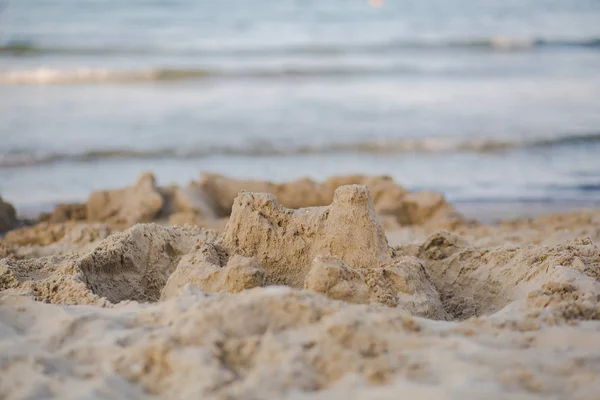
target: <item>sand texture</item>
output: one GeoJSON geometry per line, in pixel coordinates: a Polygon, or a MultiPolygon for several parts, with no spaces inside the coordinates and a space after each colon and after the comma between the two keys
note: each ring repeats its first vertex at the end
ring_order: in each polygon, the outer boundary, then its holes
{"type": "Polygon", "coordinates": [[[85,205],[63,205],[34,226],[12,230],[0,239],[0,366],[0,398],[121,399],[267,399],[360,399],[593,399],[600,396],[600,211],[586,211],[485,225],[466,221],[438,194],[408,192],[385,177],[339,177],[320,183],[304,180],[283,184],[235,180],[209,174],[185,187],[158,187],[151,174],[145,174],[132,187],[93,193],[85,205]],[[218,230],[206,229],[206,223],[166,226],[179,213],[216,224],[218,230]]]}
{"type": "MultiPolygon", "coordinates": [[[[307,179],[280,184],[264,181],[231,179],[217,174],[203,173],[197,181],[192,181],[186,186],[158,186],[154,174],[147,172],[141,175],[135,183],[128,187],[98,191],[91,193],[86,203],[80,204],[73,203],[60,205],[51,212],[42,214],[39,220],[51,224],[79,221],[107,223],[121,230],[139,223],[152,222],[173,225],[183,225],[187,223],[222,231],[232,211],[234,200],[240,191],[246,191],[272,194],[282,206],[294,209],[327,205],[332,202],[335,190],[340,186],[358,184],[367,186],[371,194],[375,211],[380,219],[389,230],[402,226],[423,225],[434,227],[450,227],[464,223],[463,219],[441,194],[433,192],[409,192],[388,177],[355,175],[333,177],[323,182],[317,182],[307,179]]],[[[14,228],[16,220],[13,213],[11,224],[6,226],[5,231],[14,228]]],[[[0,201],[0,225],[2,221],[4,203],[0,201]]]]}
{"type": "Polygon", "coordinates": [[[16,212],[14,208],[10,203],[3,201],[0,196],[0,233],[5,232],[12,229],[17,224],[16,212]]]}

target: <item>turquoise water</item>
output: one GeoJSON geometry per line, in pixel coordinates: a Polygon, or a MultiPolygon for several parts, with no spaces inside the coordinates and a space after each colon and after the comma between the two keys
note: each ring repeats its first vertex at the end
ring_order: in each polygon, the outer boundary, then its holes
{"type": "Polygon", "coordinates": [[[441,190],[454,202],[563,203],[600,206],[600,1],[515,0],[511,1],[424,1],[384,0],[381,4],[359,0],[150,1],[0,0],[0,195],[22,209],[84,199],[91,190],[130,184],[141,171],[153,170],[161,183],[185,183],[203,171],[214,171],[237,177],[282,181],[307,176],[320,180],[334,174],[363,173],[391,175],[409,188],[441,190]]]}

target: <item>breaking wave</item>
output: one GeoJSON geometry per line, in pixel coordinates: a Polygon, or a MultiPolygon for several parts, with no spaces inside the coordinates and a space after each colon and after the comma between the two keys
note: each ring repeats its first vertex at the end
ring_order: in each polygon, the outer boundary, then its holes
{"type": "Polygon", "coordinates": [[[265,143],[237,147],[223,146],[208,146],[191,150],[183,150],[172,148],[149,150],[115,149],[96,150],[79,153],[50,153],[46,154],[14,151],[0,154],[0,167],[14,167],[47,164],[58,162],[74,162],[78,163],[93,162],[110,159],[192,159],[215,156],[231,156],[254,157],[306,155],[313,154],[395,154],[418,153],[450,153],[454,152],[491,153],[517,149],[540,149],[552,147],[593,145],[600,144],[600,133],[593,133],[549,138],[534,139],[528,141],[488,139],[451,139],[435,138],[392,140],[378,140],[354,143],[336,143],[314,146],[281,147],[265,145],[265,143]]]}
{"type": "Polygon", "coordinates": [[[248,47],[239,48],[225,47],[179,47],[175,45],[147,47],[67,47],[38,45],[30,42],[11,42],[0,45],[0,55],[13,56],[57,55],[61,56],[92,55],[104,56],[117,55],[188,55],[192,56],[197,55],[209,56],[214,55],[247,56],[300,54],[311,55],[358,53],[385,53],[410,49],[456,49],[525,50],[529,49],[577,47],[582,48],[595,48],[600,49],[600,37],[552,39],[548,38],[498,36],[494,37],[447,40],[426,39],[406,40],[396,40],[387,42],[356,44],[307,44],[280,46],[248,47]]]}
{"type": "Polygon", "coordinates": [[[16,71],[0,72],[0,84],[4,85],[51,84],[71,84],[94,83],[108,83],[141,82],[165,80],[174,80],[198,78],[204,77],[211,72],[199,69],[193,70],[171,70],[167,69],[151,70],[126,71],[82,68],[71,70],[66,70],[46,68],[39,68],[30,70],[16,71]]]}
{"type": "Polygon", "coordinates": [[[43,85],[76,84],[128,83],[163,81],[176,81],[209,78],[282,78],[355,75],[376,74],[419,73],[414,69],[400,66],[386,67],[360,67],[352,66],[346,67],[326,66],[309,67],[297,66],[299,67],[260,68],[241,70],[213,69],[166,69],[116,70],[82,68],[70,70],[40,68],[31,70],[0,72],[0,85],[43,85]]]}
{"type": "MultiPolygon", "coordinates": [[[[54,47],[25,42],[11,42],[0,46],[0,57],[30,57],[38,55],[65,56],[119,57],[128,56],[164,56],[168,59],[173,56],[196,57],[200,60],[204,60],[208,57],[231,56],[237,59],[241,57],[263,57],[292,55],[313,56],[317,60],[323,60],[323,56],[330,55],[359,54],[370,55],[398,53],[410,49],[475,50],[525,51],[546,48],[583,48],[600,50],[600,38],[594,37],[576,40],[570,39],[519,38],[509,37],[493,37],[489,38],[442,41],[436,40],[405,40],[366,44],[308,44],[304,45],[230,48],[178,48],[177,46],[159,47],[54,47]]],[[[77,67],[71,69],[65,68],[41,68],[0,71],[0,85],[33,85],[127,83],[162,81],[173,81],[210,78],[281,78],[360,75],[411,74],[428,74],[433,70],[404,65],[379,66],[343,65],[291,65],[282,67],[212,68],[137,68],[130,70],[77,67]]]]}

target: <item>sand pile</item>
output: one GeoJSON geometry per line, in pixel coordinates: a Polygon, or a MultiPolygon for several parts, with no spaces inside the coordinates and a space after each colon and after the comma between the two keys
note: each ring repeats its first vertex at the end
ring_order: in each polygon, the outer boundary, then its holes
{"type": "Polygon", "coordinates": [[[58,242],[43,248],[36,248],[38,254],[53,254],[41,257],[17,259],[9,257],[0,260],[0,290],[10,293],[31,295],[37,300],[50,303],[71,304],[97,304],[108,305],[125,300],[154,301],[159,299],[160,292],[181,257],[189,252],[199,240],[207,240],[217,235],[212,232],[189,226],[168,228],[152,224],[139,224],[124,232],[119,232],[100,240],[102,233],[108,233],[99,226],[92,227],[88,232],[75,231],[58,242]]]}
{"type": "Polygon", "coordinates": [[[453,317],[461,319],[479,315],[490,314],[517,300],[526,298],[528,293],[542,287],[550,277],[558,278],[564,274],[586,280],[594,280],[600,278],[600,249],[587,238],[570,241],[554,246],[529,246],[515,247],[510,246],[482,249],[474,248],[455,235],[442,231],[431,236],[419,248],[418,256],[423,260],[435,286],[440,290],[445,308],[453,317]]]}
{"type": "Polygon", "coordinates": [[[552,304],[527,317],[497,319],[490,317],[472,319],[462,323],[441,323],[412,316],[399,309],[357,305],[328,299],[313,293],[278,287],[256,288],[237,294],[208,295],[189,286],[179,296],[167,301],[146,305],[130,303],[109,309],[94,307],[63,307],[35,302],[26,297],[4,297],[0,302],[0,317],[3,333],[0,348],[3,372],[0,378],[0,391],[12,398],[54,397],[63,399],[76,398],[218,398],[244,399],[267,398],[363,398],[397,399],[399,393],[408,398],[581,399],[594,398],[600,389],[600,372],[598,334],[598,310],[577,314],[566,312],[578,304],[575,289],[548,290],[543,296],[554,299],[552,304]]]}
{"type": "Polygon", "coordinates": [[[17,223],[16,212],[14,208],[11,204],[6,202],[0,197],[0,233],[5,232],[15,227],[16,223],[17,223]]]}
{"type": "Polygon", "coordinates": [[[230,198],[225,188],[238,188],[225,178],[210,175],[208,186],[158,188],[150,175],[145,175],[132,188],[92,195],[86,207],[66,207],[38,225],[8,233],[0,242],[7,255],[0,263],[0,392],[11,398],[284,398],[397,398],[399,393],[408,398],[593,399],[600,390],[600,251],[594,238],[600,228],[597,211],[488,225],[450,224],[454,231],[436,230],[433,221],[401,228],[400,234],[384,231],[380,216],[392,215],[402,222],[400,207],[385,214],[382,199],[407,199],[392,182],[384,179],[379,184],[390,187],[372,195],[366,186],[351,184],[334,189],[327,203],[323,184],[303,180],[296,189],[307,196],[302,200],[292,186],[249,182],[282,196],[247,191],[217,205],[213,200],[230,198]],[[118,231],[134,221],[169,217],[184,209],[214,220],[229,216],[221,234],[194,226],[170,227],[152,223],[135,224],[123,232],[118,231]],[[104,222],[83,222],[83,216],[103,215],[104,222]]]}
{"type": "Polygon", "coordinates": [[[397,256],[388,245],[384,230],[377,218],[371,198],[365,186],[351,185],[337,188],[331,206],[306,208],[293,210],[280,206],[272,195],[243,192],[235,199],[231,216],[222,237],[213,244],[202,244],[191,254],[182,259],[163,291],[163,298],[169,298],[179,287],[191,282],[208,292],[223,291],[238,292],[255,286],[282,285],[316,291],[337,299],[360,303],[379,303],[394,307],[402,307],[418,315],[439,319],[446,319],[446,313],[442,308],[437,291],[429,281],[422,262],[414,257],[397,256]]]}
{"type": "Polygon", "coordinates": [[[85,204],[71,203],[67,203],[58,205],[51,213],[42,213],[39,218],[40,222],[59,223],[63,223],[69,221],[87,220],[87,208],[85,204]]]}
{"type": "Polygon", "coordinates": [[[342,185],[359,184],[367,186],[371,192],[375,209],[380,219],[390,228],[413,225],[424,225],[443,227],[457,226],[464,222],[462,218],[441,194],[433,192],[409,192],[388,177],[355,175],[333,177],[321,183],[306,179],[280,184],[262,181],[230,179],[218,174],[203,173],[198,181],[192,181],[187,186],[181,187],[175,185],[159,187],[153,174],[144,172],[133,185],[124,188],[92,192],[85,204],[61,204],[50,213],[41,214],[39,221],[49,224],[64,223],[72,221],[103,222],[121,230],[137,223],[152,222],[167,223],[171,225],[183,225],[187,223],[222,231],[232,210],[234,200],[240,191],[272,193],[283,206],[296,209],[301,208],[327,205],[332,202],[335,190],[342,185]]]}
{"type": "MultiPolygon", "coordinates": [[[[484,248],[496,246],[533,244],[538,245],[556,245],[576,237],[589,238],[596,243],[600,242],[600,209],[592,209],[590,210],[574,211],[562,214],[554,214],[544,215],[534,218],[527,218],[501,221],[488,224],[468,223],[442,227],[468,240],[473,246],[484,248]]],[[[438,226],[424,225],[413,225],[408,227],[400,227],[388,233],[388,238],[393,245],[417,245],[438,230],[438,226]]]]}
{"type": "Polygon", "coordinates": [[[328,205],[332,202],[335,190],[340,186],[356,184],[367,186],[373,199],[374,207],[379,216],[387,220],[393,220],[400,225],[415,225],[433,222],[440,224],[461,221],[461,217],[445,200],[441,194],[432,192],[410,192],[394,182],[392,178],[384,176],[375,176],[353,175],[333,177],[321,183],[306,179],[280,184],[262,181],[245,181],[232,179],[216,174],[203,173],[199,182],[194,184],[202,190],[210,200],[210,204],[216,214],[224,218],[231,214],[233,202],[240,191],[262,192],[271,194],[278,199],[279,203],[285,207],[297,209],[302,208],[328,205]]]}
{"type": "Polygon", "coordinates": [[[596,243],[600,242],[600,209],[584,211],[576,211],[563,214],[552,214],[535,218],[531,218],[503,221],[493,226],[481,226],[476,229],[469,230],[458,227],[456,231],[472,241],[476,241],[478,246],[487,246],[512,243],[516,245],[526,243],[530,244],[553,245],[560,243],[575,237],[587,237],[596,243]]]}
{"type": "MultiPolygon", "coordinates": [[[[402,307],[418,315],[439,319],[447,319],[436,289],[428,279],[423,263],[418,258],[396,254],[388,245],[383,228],[377,218],[369,192],[364,186],[353,185],[337,188],[331,206],[291,210],[278,205],[272,195],[243,192],[235,199],[232,214],[222,236],[196,227],[171,228],[152,224],[138,224],[122,233],[116,233],[99,242],[101,234],[89,234],[83,240],[80,233],[71,231],[59,241],[42,248],[20,253],[22,260],[7,258],[0,263],[6,283],[4,288],[23,293],[31,293],[39,300],[71,304],[97,302],[96,296],[104,298],[108,304],[125,300],[156,301],[160,297],[169,298],[187,283],[193,283],[207,292],[237,292],[257,286],[282,285],[313,290],[334,298],[359,303],[377,303],[393,307],[402,307]],[[83,247],[82,240],[94,244],[95,248],[83,247]],[[68,252],[73,243],[81,246],[74,252],[68,252]],[[23,271],[44,271],[38,274],[21,273],[23,271]],[[74,291],[80,292],[83,300],[79,302],[74,291]],[[28,259],[42,254],[49,257],[28,259]]],[[[106,225],[94,225],[96,230],[106,225]]]]}
{"type": "Polygon", "coordinates": [[[150,222],[157,216],[163,206],[163,199],[156,185],[155,178],[151,173],[145,173],[139,177],[138,181],[130,187],[121,189],[100,191],[92,193],[87,201],[85,214],[89,220],[106,222],[118,224],[130,225],[141,222],[150,222]]]}
{"type": "Polygon", "coordinates": [[[90,251],[97,242],[109,236],[114,231],[110,225],[99,223],[77,223],[73,222],[50,224],[43,222],[31,227],[27,227],[8,232],[2,241],[0,239],[0,248],[4,250],[4,257],[9,257],[17,259],[21,259],[51,255],[57,255],[75,251],[90,251]]]}

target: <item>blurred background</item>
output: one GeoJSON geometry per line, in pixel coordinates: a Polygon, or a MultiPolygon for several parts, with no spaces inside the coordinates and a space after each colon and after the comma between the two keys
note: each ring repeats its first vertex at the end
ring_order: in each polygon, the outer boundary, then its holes
{"type": "Polygon", "coordinates": [[[440,190],[461,209],[504,208],[513,213],[532,208],[600,206],[600,1],[592,0],[135,0],[0,0],[0,194],[22,211],[50,209],[55,203],[84,200],[92,190],[130,185],[143,170],[153,170],[160,184],[185,183],[206,170],[234,177],[283,181],[306,176],[320,180],[335,174],[388,174],[410,189],[440,190]]]}

